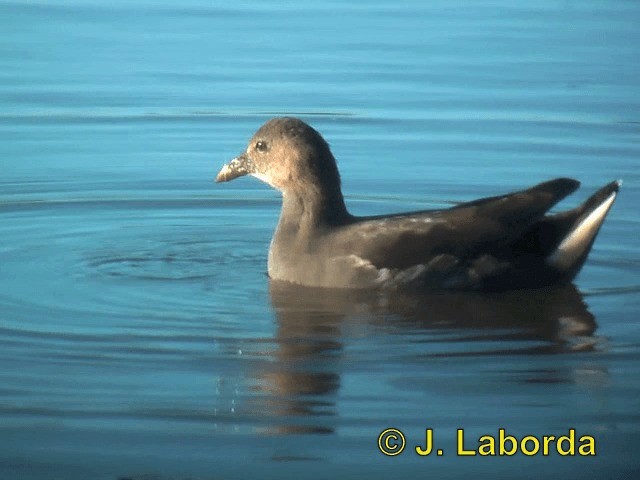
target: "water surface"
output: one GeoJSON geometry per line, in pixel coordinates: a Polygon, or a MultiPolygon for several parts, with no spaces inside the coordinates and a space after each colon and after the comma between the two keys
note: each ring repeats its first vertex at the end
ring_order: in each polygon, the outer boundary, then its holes
{"type": "Polygon", "coordinates": [[[632,1],[444,2],[374,2],[352,5],[336,2],[303,5],[275,2],[121,1],[0,1],[0,444],[1,479],[245,478],[249,476],[319,478],[373,477],[514,478],[528,471],[567,478],[622,478],[638,471],[636,447],[640,438],[639,214],[640,102],[640,4],[632,1]],[[575,285],[550,292],[520,292],[504,295],[426,295],[415,297],[317,292],[268,283],[265,256],[281,203],[278,194],[252,178],[219,186],[212,182],[219,167],[242,150],[253,131],[270,116],[298,115],[324,133],[339,161],[348,208],[361,215],[440,207],[520,188],[560,175],[580,178],[584,188],[563,204],[570,208],[607,181],[622,177],[624,186],[575,285]],[[572,428],[597,440],[597,457],[524,456],[484,458],[455,456],[455,434],[459,427],[472,439],[504,429],[514,435],[562,435],[572,428]],[[404,431],[410,443],[402,455],[386,458],[376,448],[379,433],[390,426],[404,431]],[[433,428],[444,456],[420,458],[410,450],[424,439],[424,428],[433,428]]]}

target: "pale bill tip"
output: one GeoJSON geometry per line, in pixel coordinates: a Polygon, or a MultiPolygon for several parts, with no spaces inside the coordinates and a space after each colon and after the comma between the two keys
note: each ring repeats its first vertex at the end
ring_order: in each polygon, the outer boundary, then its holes
{"type": "Polygon", "coordinates": [[[225,164],[221,169],[217,175],[214,182],[218,183],[226,181],[227,179],[228,174],[231,170],[228,164],[225,164]]]}

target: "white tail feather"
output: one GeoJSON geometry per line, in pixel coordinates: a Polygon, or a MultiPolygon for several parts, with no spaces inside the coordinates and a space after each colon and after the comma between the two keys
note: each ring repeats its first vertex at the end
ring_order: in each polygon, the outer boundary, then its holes
{"type": "Polygon", "coordinates": [[[603,221],[618,192],[612,192],[609,197],[590,213],[576,226],[569,233],[552,253],[546,259],[548,265],[560,270],[568,270],[577,262],[591,243],[603,221]]]}

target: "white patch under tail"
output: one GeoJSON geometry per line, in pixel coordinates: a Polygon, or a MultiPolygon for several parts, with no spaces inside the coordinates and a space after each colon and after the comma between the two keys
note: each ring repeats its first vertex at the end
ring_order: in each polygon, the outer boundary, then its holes
{"type": "Polygon", "coordinates": [[[585,252],[585,248],[591,243],[616,197],[617,192],[613,192],[596,208],[590,213],[576,226],[571,231],[562,241],[558,246],[547,258],[547,264],[560,270],[567,270],[571,268],[585,252]]]}

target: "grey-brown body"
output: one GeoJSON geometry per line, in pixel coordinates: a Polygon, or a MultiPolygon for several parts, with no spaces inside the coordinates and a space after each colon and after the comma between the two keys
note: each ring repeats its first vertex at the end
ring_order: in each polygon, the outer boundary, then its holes
{"type": "Polygon", "coordinates": [[[317,132],[299,119],[285,118],[268,121],[252,138],[246,151],[223,168],[216,181],[227,181],[241,175],[252,174],[283,192],[283,205],[279,221],[269,249],[268,272],[271,278],[309,286],[340,288],[494,289],[534,287],[569,282],[580,269],[619,188],[619,182],[612,182],[597,192],[580,207],[555,215],[546,215],[549,209],[579,186],[579,182],[571,179],[556,179],[519,192],[475,201],[446,210],[413,212],[377,217],[355,217],[348,213],[343,200],[337,166],[327,144],[317,132]]]}

